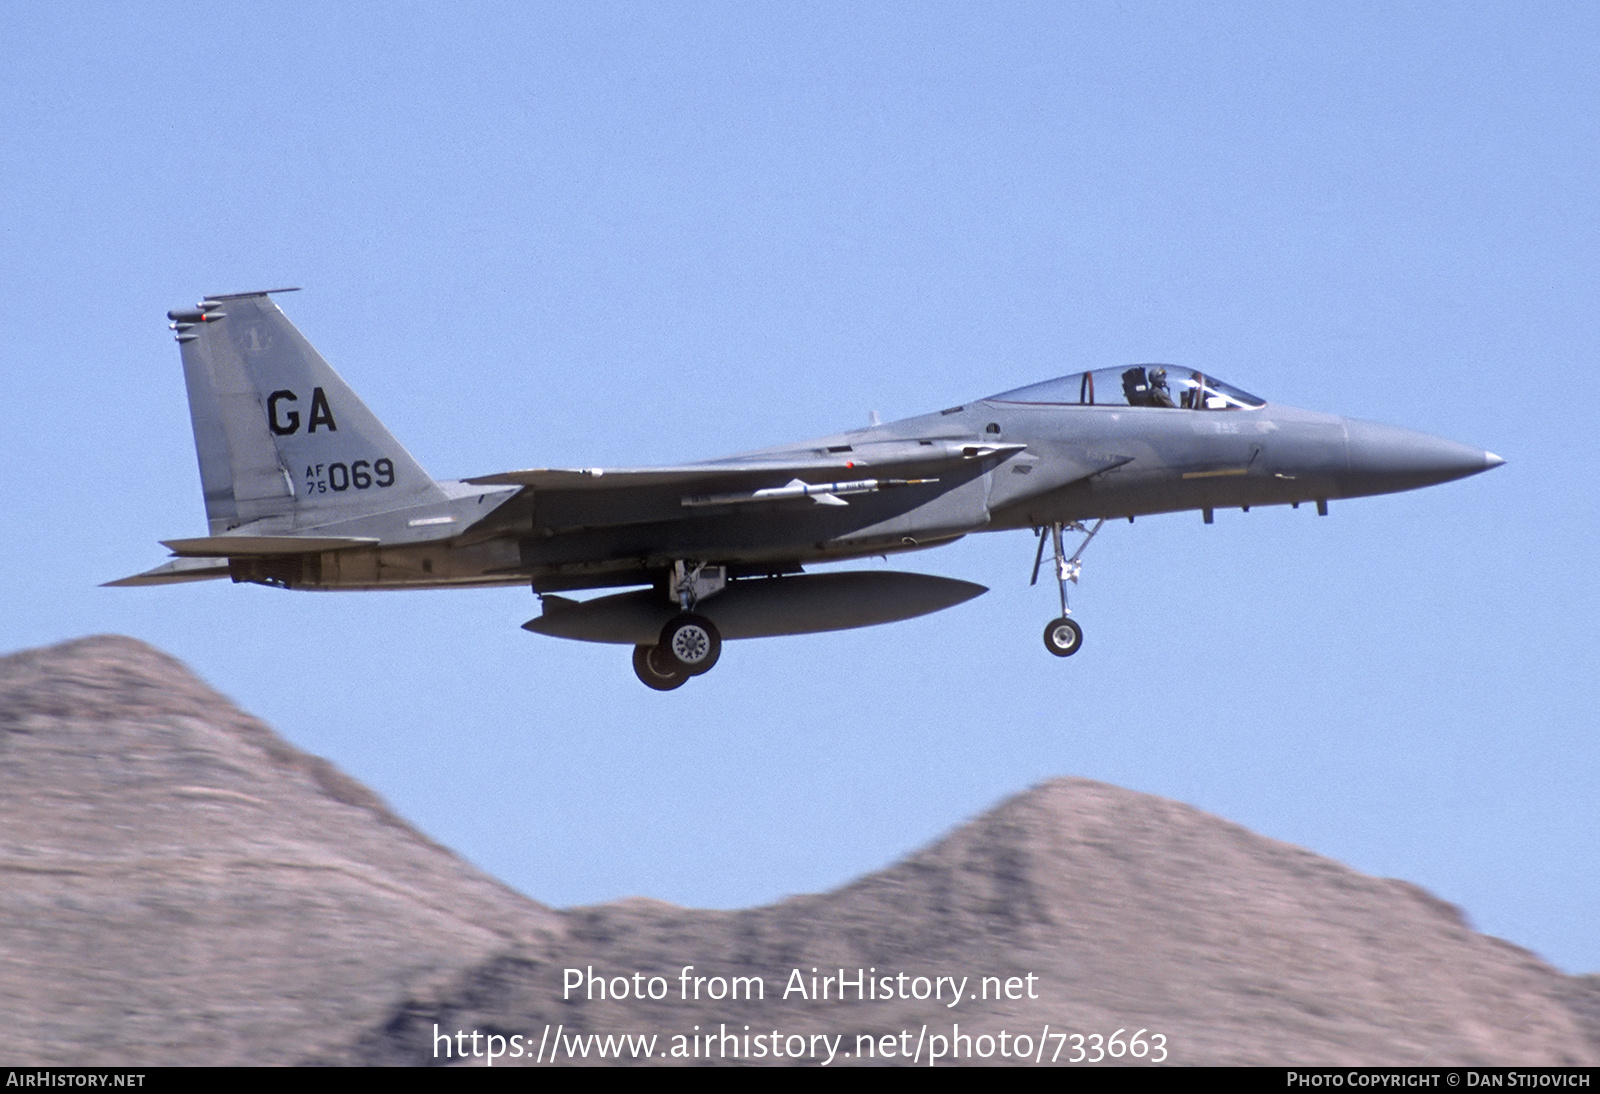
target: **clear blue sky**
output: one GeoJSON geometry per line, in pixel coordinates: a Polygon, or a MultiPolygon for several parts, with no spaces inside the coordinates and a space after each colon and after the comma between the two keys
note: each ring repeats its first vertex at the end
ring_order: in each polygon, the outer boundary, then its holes
{"type": "Polygon", "coordinates": [[[1463,906],[1475,924],[1577,972],[1600,969],[1596,418],[1600,7],[1474,4],[1136,4],[8,5],[0,16],[0,322],[4,332],[2,647],[23,648],[98,632],[127,632],[171,651],[300,746],[333,758],[434,836],[535,898],[563,906],[636,894],[726,908],[834,886],[892,861],[1008,795],[1051,775],[1079,774],[1182,800],[1373,873],[1408,878],[1463,906]],[[1310,509],[1176,515],[1109,527],[1090,550],[1075,608],[1088,633],[1082,655],[1059,662],[1038,641],[1054,594],[1028,585],[1028,535],[983,535],[896,564],[987,583],[992,593],[950,612],[886,628],[730,645],[715,673],[664,696],[635,682],[625,649],[539,639],[517,627],[538,610],[529,591],[313,595],[218,583],[130,591],[96,586],[162,561],[158,539],[205,532],[181,375],[163,313],[202,295],[290,284],[285,310],[434,475],[447,478],[541,465],[633,465],[713,456],[916,413],[1080,369],[1158,359],[1201,368],[1271,400],[1409,426],[1496,451],[1510,462],[1491,474],[1421,492],[1310,509]]]}

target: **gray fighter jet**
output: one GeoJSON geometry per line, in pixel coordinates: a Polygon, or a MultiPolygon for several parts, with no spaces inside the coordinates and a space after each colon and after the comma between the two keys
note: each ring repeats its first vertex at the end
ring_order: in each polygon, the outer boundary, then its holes
{"type": "Polygon", "coordinates": [[[435,481],[419,466],[285,316],[269,295],[286,289],[206,297],[196,307],[167,313],[181,350],[210,535],[163,541],[176,558],[111,585],[148,585],[214,578],[309,590],[530,585],[543,605],[526,630],[559,637],[632,646],[634,671],[648,687],[670,691],[717,663],[723,640],[844,629],[904,619],[953,606],[986,591],[981,585],[926,575],[876,570],[804,573],[805,566],[943,545],[972,532],[1032,529],[1038,537],[1032,580],[1050,550],[1062,613],[1043,632],[1048,652],[1064,658],[1080,650],[1083,632],[1068,610],[1067,587],[1078,580],[1083,551],[1107,520],[1197,508],[1209,524],[1216,508],[1311,503],[1325,516],[1330,500],[1412,489],[1477,474],[1505,462],[1492,453],[1412,431],[1267,403],[1208,374],[1172,366],[1133,365],[1076,374],[895,422],[721,459],[666,467],[531,469],[455,481],[435,481]],[[580,601],[559,593],[616,587],[641,588],[580,601]],[[1070,552],[1064,533],[1083,536],[1070,552]]]}

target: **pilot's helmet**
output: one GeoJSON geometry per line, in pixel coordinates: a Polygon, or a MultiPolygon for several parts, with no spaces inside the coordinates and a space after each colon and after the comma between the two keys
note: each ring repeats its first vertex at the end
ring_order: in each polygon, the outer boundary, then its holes
{"type": "Polygon", "coordinates": [[[1149,382],[1152,387],[1164,387],[1166,384],[1166,378],[1167,374],[1164,368],[1157,367],[1149,370],[1148,374],[1149,382]]]}

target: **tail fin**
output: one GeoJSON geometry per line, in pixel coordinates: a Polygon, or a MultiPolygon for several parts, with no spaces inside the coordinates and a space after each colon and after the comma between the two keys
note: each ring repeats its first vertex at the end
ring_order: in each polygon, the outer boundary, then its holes
{"type": "Polygon", "coordinates": [[[180,346],[208,519],[212,535],[265,519],[285,530],[444,498],[441,490],[283,314],[268,294],[291,289],[206,297],[196,308],[168,312],[180,346]]]}

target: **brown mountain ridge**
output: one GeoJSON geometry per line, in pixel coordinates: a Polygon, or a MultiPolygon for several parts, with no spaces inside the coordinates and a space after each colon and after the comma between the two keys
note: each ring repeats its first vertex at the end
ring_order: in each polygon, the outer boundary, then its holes
{"type": "Polygon", "coordinates": [[[925,1063],[930,1052],[965,1063],[1064,1062],[1127,1049],[1172,1064],[1592,1064],[1600,1062],[1600,979],[1565,976],[1517,946],[1473,932],[1454,908],[1405,881],[1374,878],[1175,802],[1081,779],[1056,779],[1015,797],[899,863],[834,891],[738,912],[688,910],[644,899],[555,911],[479,872],[396,817],[376,795],[323,760],[297,750],[162,653],[132,639],[102,636],[0,658],[0,1061],[13,1065],[332,1064],[481,1064],[498,1043],[497,1065],[551,1060],[696,1063],[925,1063]],[[654,1035],[655,1041],[605,1045],[590,1034],[654,1035]]]}

